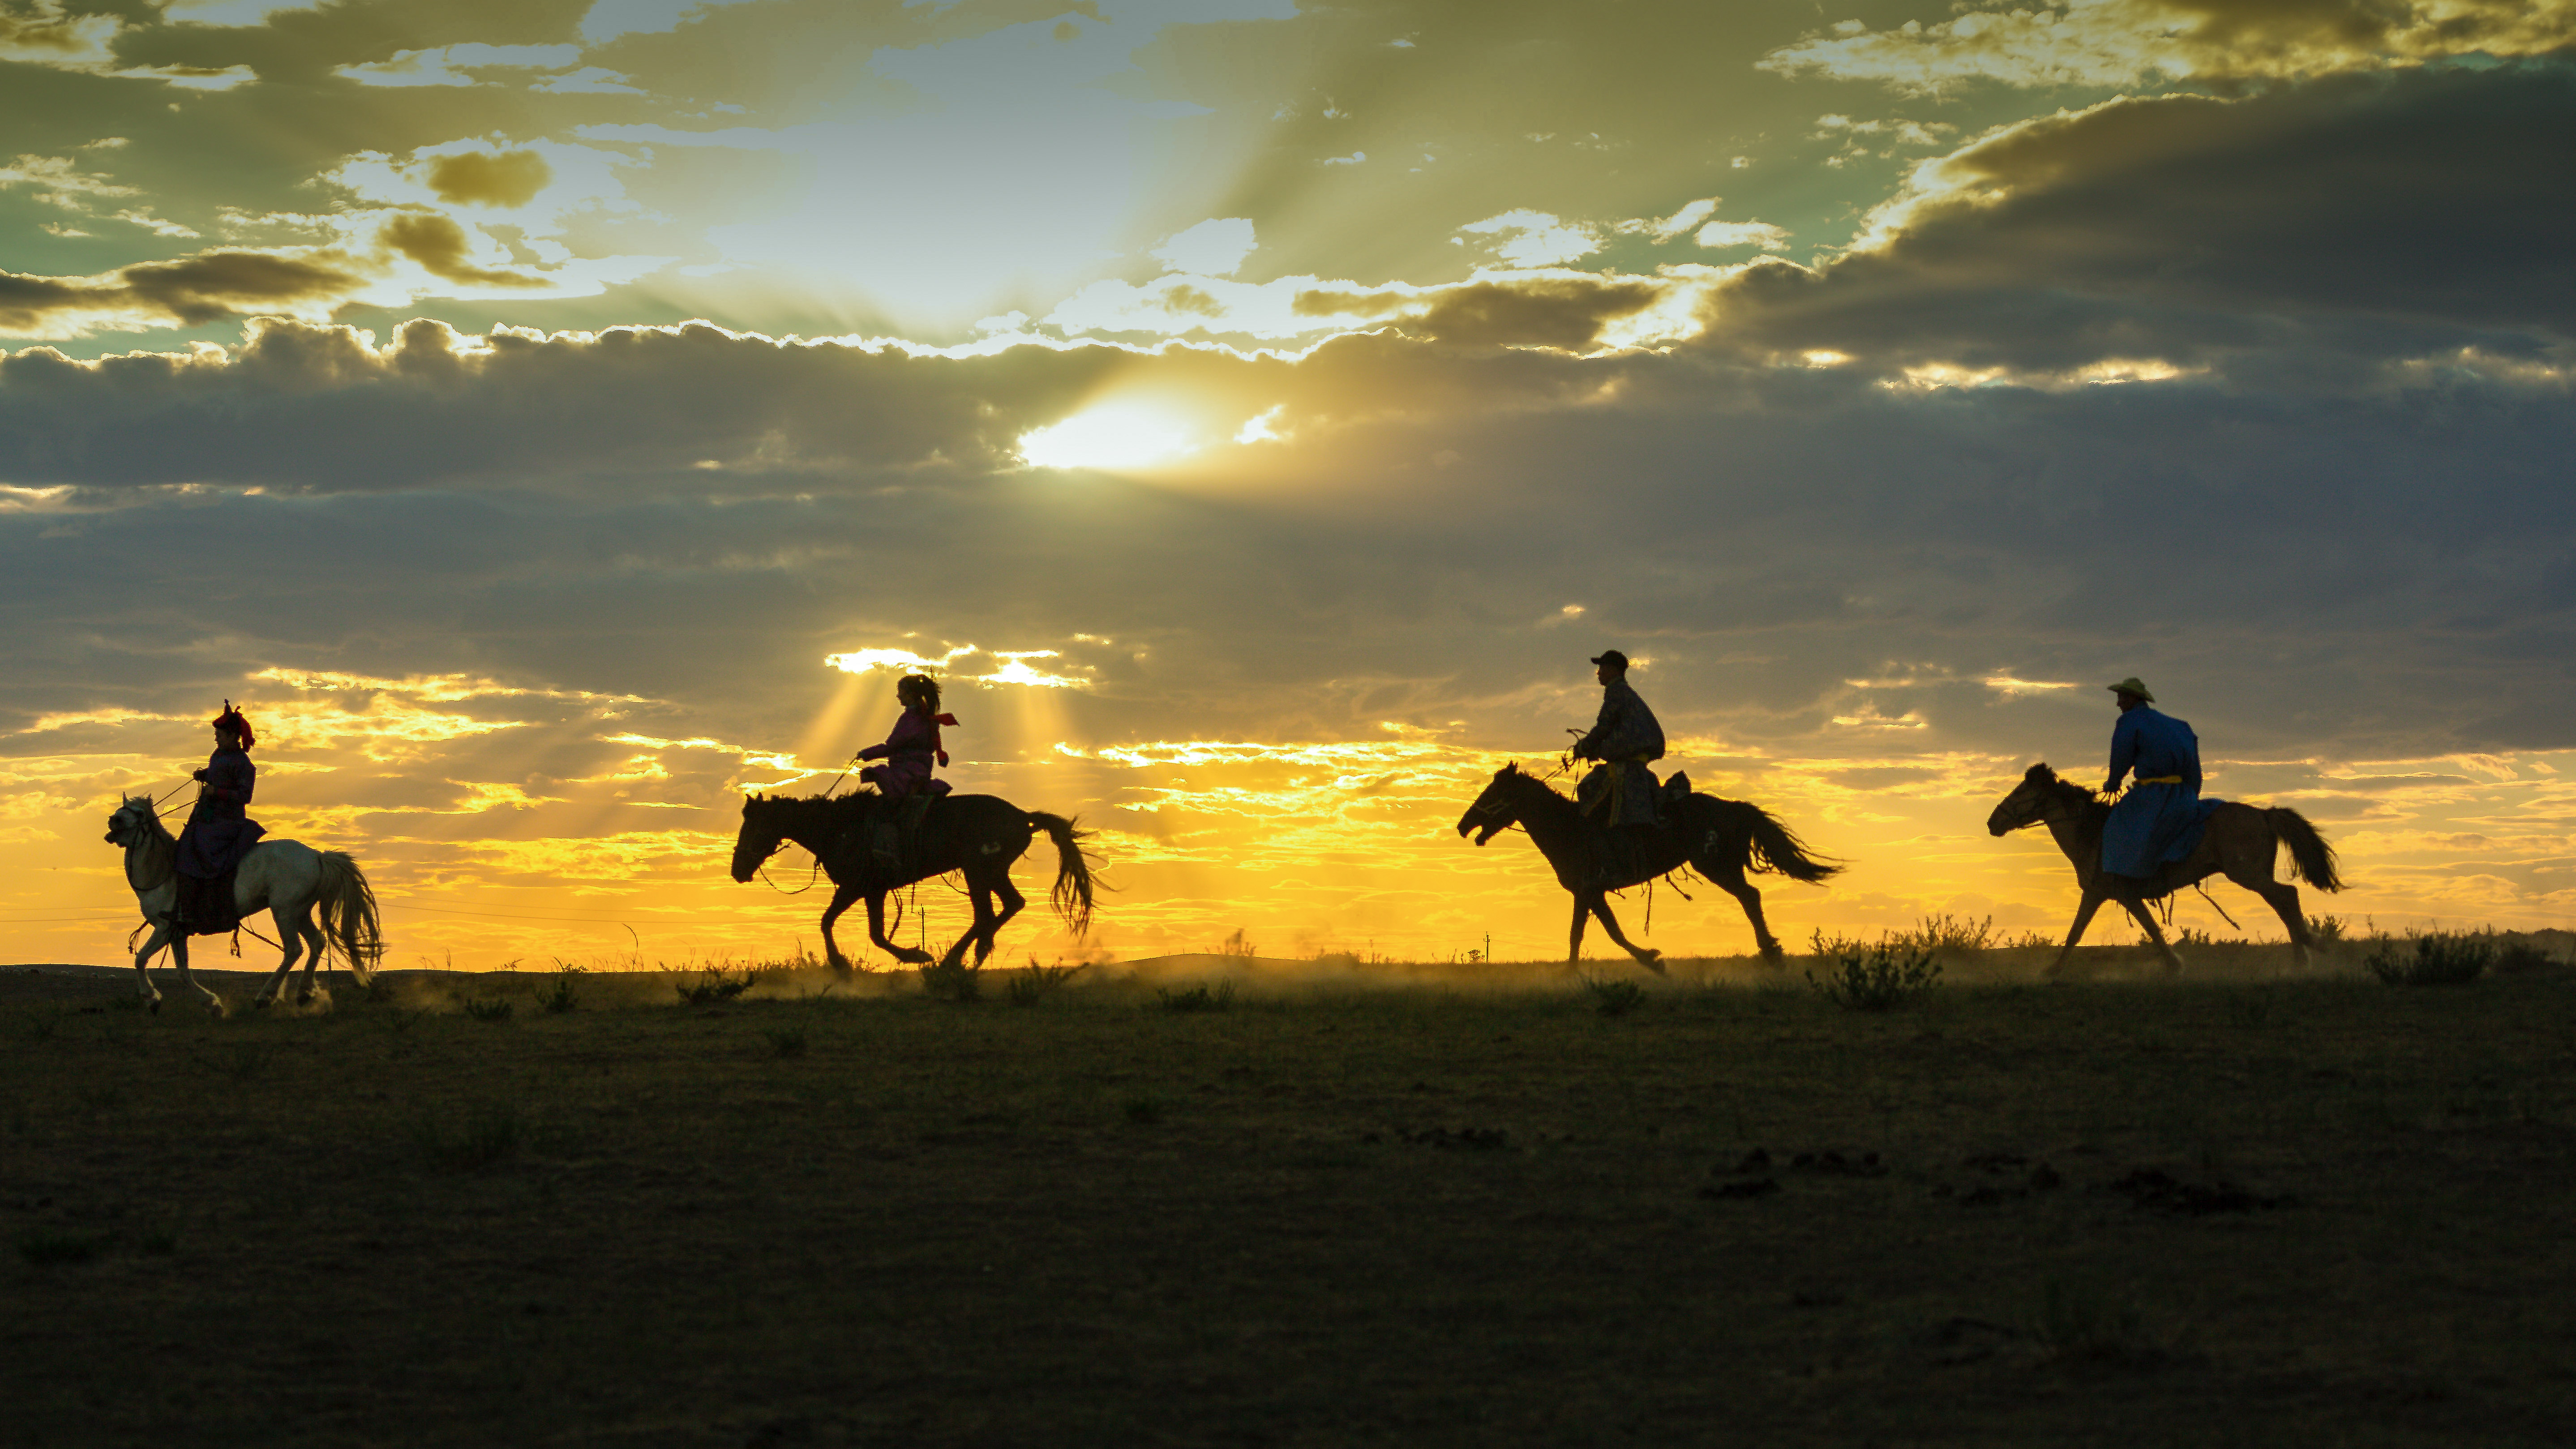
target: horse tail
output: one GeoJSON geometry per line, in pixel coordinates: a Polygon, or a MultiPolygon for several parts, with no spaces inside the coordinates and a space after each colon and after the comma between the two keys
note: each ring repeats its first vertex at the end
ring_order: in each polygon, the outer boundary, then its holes
{"type": "Polygon", "coordinates": [[[2283,806],[2264,810],[2265,818],[2276,840],[2289,850],[2294,874],[2323,892],[2338,892],[2345,885],[2339,874],[2336,853],[2312,824],[2294,810],[2283,806]]]}
{"type": "Polygon", "coordinates": [[[1773,872],[1802,883],[1822,883],[1845,869],[1841,863],[1815,853],[1793,832],[1760,807],[1748,802],[1713,800],[1724,823],[1720,828],[1729,839],[1741,841],[1742,860],[1735,862],[1755,872],[1773,872]]]}
{"type": "Polygon", "coordinates": [[[370,885],[353,858],[344,851],[322,851],[318,902],[320,921],[327,943],[336,948],[363,986],[385,953],[378,906],[370,885]]]}
{"type": "Polygon", "coordinates": [[[1043,812],[1026,811],[1028,824],[1052,837],[1059,855],[1059,874],[1051,890],[1052,905],[1078,938],[1087,932],[1094,904],[1094,884],[1081,843],[1091,833],[1077,830],[1073,820],[1043,812]]]}

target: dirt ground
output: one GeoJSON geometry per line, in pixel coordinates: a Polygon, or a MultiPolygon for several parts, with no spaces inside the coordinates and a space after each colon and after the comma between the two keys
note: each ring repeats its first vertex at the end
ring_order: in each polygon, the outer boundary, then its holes
{"type": "Polygon", "coordinates": [[[1886,1013],[1849,1012],[1753,962],[1685,963],[1630,1002],[1548,967],[1422,968],[1187,959],[1088,971],[1024,1004],[990,971],[972,1003],[930,999],[917,976],[775,976],[733,999],[684,1005],[676,975],[337,977],[328,1011],[248,1011],[249,975],[212,975],[237,1009],[216,1020],[173,993],[157,1016],[132,1007],[130,972],[0,969],[0,1443],[39,1445],[1321,1445],[1676,1444],[2563,1445],[2576,1410],[2576,1256],[2566,1223],[2576,1170],[2576,976],[2558,964],[2444,989],[2382,986],[2346,953],[2293,980],[2277,948],[2202,952],[2179,983],[2141,975],[2135,950],[2091,952],[2080,984],[2030,985],[2037,963],[2006,953],[1948,963],[1947,985],[1886,1013]]]}

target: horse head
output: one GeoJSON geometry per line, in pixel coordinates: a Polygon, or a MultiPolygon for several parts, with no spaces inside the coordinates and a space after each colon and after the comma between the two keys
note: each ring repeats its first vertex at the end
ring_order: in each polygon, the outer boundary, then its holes
{"type": "Polygon", "coordinates": [[[757,794],[747,794],[744,802],[742,822],[732,858],[731,876],[738,883],[747,883],[783,843],[785,826],[778,807],[786,803],[783,799],[773,801],[757,794]]]}
{"type": "Polygon", "coordinates": [[[129,847],[148,840],[153,832],[144,822],[156,819],[151,798],[147,796],[122,797],[119,808],[111,814],[105,836],[106,843],[122,847],[129,847]]]}
{"type": "Polygon", "coordinates": [[[1990,815],[1987,825],[1991,835],[1998,837],[2040,822],[2044,817],[2047,801],[2061,783],[2052,768],[2043,762],[2030,767],[2020,784],[1997,805],[1990,815]]]}
{"type": "Polygon", "coordinates": [[[1474,843],[1481,848],[1495,835],[1517,821],[1517,811],[1513,797],[1513,783],[1524,779],[1516,764],[1508,763],[1497,771],[1489,785],[1467,809],[1457,824],[1457,833],[1464,838],[1474,831],[1474,843]]]}

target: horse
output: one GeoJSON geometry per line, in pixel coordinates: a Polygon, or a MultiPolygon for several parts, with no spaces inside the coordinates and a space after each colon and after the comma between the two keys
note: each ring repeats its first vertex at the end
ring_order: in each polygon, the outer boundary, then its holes
{"type": "Polygon", "coordinates": [[[1758,806],[1693,792],[1675,807],[1667,824],[1611,830],[1581,813],[1575,801],[1513,764],[1504,765],[1461,818],[1456,830],[1479,846],[1513,823],[1523,826],[1574,899],[1568,961],[1577,965],[1588,919],[1596,915],[1613,940],[1649,970],[1665,975],[1659,951],[1634,945],[1624,935],[1607,902],[1607,892],[1635,886],[1688,865],[1736,898],[1746,911],[1762,956],[1775,965],[1786,958],[1764,919],[1760,891],[1747,880],[1746,872],[1775,872],[1802,883],[1821,883],[1841,871],[1843,865],[1812,854],[1797,836],[1758,806]]]}
{"type": "MultiPolygon", "coordinates": [[[[244,918],[266,907],[277,929],[284,957],[253,999],[255,1008],[271,1005],[301,954],[306,968],[297,1001],[310,1002],[319,994],[314,972],[329,949],[335,949],[364,986],[384,952],[377,905],[370,886],[354,859],[344,852],[315,850],[299,842],[272,838],[258,843],[245,855],[234,879],[235,913],[244,918]]],[[[151,934],[135,957],[140,996],[156,1014],[163,1001],[145,969],[150,958],[166,945],[183,983],[199,991],[215,1016],[226,1013],[222,997],[190,976],[186,935],[177,930],[176,840],[160,819],[149,796],[125,797],[110,818],[106,841],[124,848],[124,870],[151,934]]]]}
{"type": "Polygon", "coordinates": [[[918,840],[901,870],[888,870],[872,855],[869,825],[884,797],[861,793],[844,796],[746,797],[731,869],[735,882],[748,882],[768,858],[791,842],[811,852],[836,887],[820,921],[827,961],[836,970],[851,969],[833,936],[834,923],[856,899],[865,898],[872,942],[902,962],[925,966],[934,960],[926,951],[897,945],[885,936],[884,901],[890,890],[955,871],[963,872],[975,912],[974,923],[941,958],[944,964],[961,963],[971,942],[978,966],[992,954],[997,933],[1026,903],[1008,873],[1040,830],[1056,844],[1060,871],[1051,891],[1052,905],[1078,936],[1088,928],[1095,888],[1080,843],[1085,837],[1068,818],[1022,809],[992,795],[948,795],[936,802],[918,827],[918,840]],[[995,895],[1003,902],[998,915],[991,904],[995,895]]]}
{"type": "Polygon", "coordinates": [[[2278,848],[2287,847],[2294,876],[2327,893],[2343,889],[2334,851],[2310,822],[2293,810],[2225,801],[2209,815],[2201,840],[2188,857],[2147,880],[2111,875],[2100,870],[2102,835],[2112,807],[2090,790],[2060,778],[2045,762],[2031,766],[2021,781],[1991,812],[1987,829],[1996,837],[2042,822],[2075,869],[2082,897],[2066,943],[2045,974],[2055,979],[2064,969],[2102,902],[2117,901],[2134,917],[2161,954],[2170,976],[2182,965],[2146,905],[2218,873],[2263,898],[2284,922],[2299,966],[2305,968],[2312,941],[2295,887],[2273,878],[2278,848]]]}

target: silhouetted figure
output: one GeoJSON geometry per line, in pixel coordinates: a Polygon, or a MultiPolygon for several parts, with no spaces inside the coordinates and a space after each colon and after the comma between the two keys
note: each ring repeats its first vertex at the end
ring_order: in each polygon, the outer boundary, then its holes
{"type": "Polygon", "coordinates": [[[2155,877],[2163,866],[2186,859],[2198,843],[2213,803],[2200,800],[2202,773],[2196,736],[2188,724],[2149,707],[2154,697],[2134,675],[2110,687],[2121,714],[2113,733],[2108,773],[2102,794],[2114,794],[2134,768],[2136,783],[2113,807],[2102,835],[2101,868],[2109,874],[2141,880],[2155,877]]]}
{"type": "Polygon", "coordinates": [[[859,751],[859,759],[884,761],[861,771],[861,781],[874,784],[889,807],[872,822],[872,852],[879,866],[890,872],[899,871],[932,801],[951,792],[950,783],[933,777],[933,765],[946,766],[950,760],[942,745],[940,728],[957,726],[956,717],[940,711],[940,689],[934,678],[916,673],[898,681],[897,694],[905,709],[886,741],[859,751]]]}
{"type": "Polygon", "coordinates": [[[1647,765],[1665,754],[1665,737],[1655,716],[1624,678],[1630,661],[1615,648],[1591,659],[1605,694],[1595,726],[1572,746],[1572,758],[1601,762],[1579,782],[1576,799],[1583,813],[1611,826],[1653,826],[1658,820],[1658,781],[1647,765]]]}
{"type": "Polygon", "coordinates": [[[247,753],[257,739],[247,719],[226,700],[224,712],[211,723],[217,743],[206,767],[193,773],[202,789],[176,845],[175,866],[179,879],[178,911],[185,930],[194,934],[228,933],[238,923],[232,884],[242,860],[265,833],[264,827],[248,819],[245,811],[255,792],[256,770],[247,753]]]}

